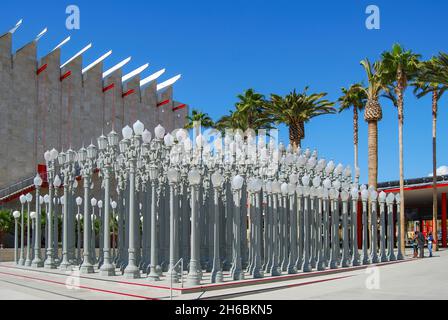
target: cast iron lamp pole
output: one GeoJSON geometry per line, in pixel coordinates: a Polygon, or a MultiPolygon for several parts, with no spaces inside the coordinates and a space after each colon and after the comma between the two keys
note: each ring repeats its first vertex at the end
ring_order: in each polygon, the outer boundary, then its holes
{"type": "Polygon", "coordinates": [[[30,250],[31,234],[30,219],[31,221],[30,214],[30,204],[33,198],[32,194],[30,193],[29,192],[26,196],[27,204],[27,240],[26,255],[25,266],[30,267],[31,265],[31,259],[30,254],[31,254],[30,250]]]}
{"type": "Polygon", "coordinates": [[[180,176],[179,171],[175,168],[170,168],[167,173],[169,183],[170,193],[170,242],[169,246],[170,252],[169,263],[168,278],[173,282],[179,282],[179,276],[174,267],[177,262],[178,257],[176,253],[178,245],[177,241],[177,236],[176,223],[178,219],[177,213],[176,196],[175,192],[177,183],[179,182],[180,176]]]}
{"type": "Polygon", "coordinates": [[[242,268],[241,243],[241,220],[241,190],[243,186],[244,182],[244,178],[240,175],[236,175],[232,180],[232,185],[234,204],[234,241],[233,245],[234,251],[234,266],[232,270],[232,280],[244,280],[244,272],[242,268]]]}
{"type": "Polygon", "coordinates": [[[387,230],[388,250],[388,260],[391,261],[395,261],[396,257],[394,251],[394,225],[393,208],[395,197],[392,193],[389,193],[389,194],[386,199],[387,206],[388,222],[387,230]]]}
{"type": "Polygon", "coordinates": [[[31,266],[35,268],[39,268],[44,266],[44,262],[41,258],[41,218],[40,201],[40,197],[39,192],[42,185],[43,181],[38,173],[34,179],[35,192],[36,214],[35,236],[34,253],[34,258],[31,266]]]}
{"type": "Polygon", "coordinates": [[[199,170],[194,167],[188,174],[188,178],[191,190],[191,236],[191,242],[190,251],[191,249],[189,270],[187,279],[187,283],[191,286],[196,286],[200,284],[200,272],[198,264],[199,257],[197,247],[198,249],[198,244],[197,225],[198,212],[197,211],[197,194],[199,186],[201,180],[201,176],[199,170]]]}
{"type": "Polygon", "coordinates": [[[378,229],[377,224],[377,203],[378,195],[377,191],[373,190],[370,191],[371,209],[371,263],[375,264],[379,262],[378,253],[377,246],[378,248],[378,238],[377,233],[378,229]]]}
{"type": "Polygon", "coordinates": [[[278,253],[279,249],[278,242],[279,238],[278,219],[278,196],[281,191],[281,184],[276,180],[272,182],[272,226],[271,224],[272,232],[272,254],[270,270],[271,276],[280,276],[281,274],[279,267],[279,260],[278,253]]]}
{"type": "Polygon", "coordinates": [[[380,218],[380,256],[379,258],[380,262],[384,262],[388,261],[387,255],[386,252],[386,237],[387,229],[386,231],[385,211],[386,199],[387,195],[383,190],[379,195],[380,218]]]}
{"type": "Polygon", "coordinates": [[[370,264],[370,260],[368,252],[368,223],[367,210],[369,195],[369,193],[364,184],[361,188],[362,207],[363,209],[362,215],[363,233],[363,248],[362,265],[366,265],[370,264]]]}
{"type": "MultiPolygon", "coordinates": [[[[401,250],[402,246],[401,240],[402,242],[401,236],[402,232],[404,232],[405,231],[401,229],[401,219],[400,214],[397,214],[397,238],[397,246],[398,250],[397,255],[397,260],[404,260],[402,249],[401,250]]],[[[400,209],[401,198],[399,192],[395,197],[398,209],[399,207],[400,209]]]]}
{"type": "Polygon", "coordinates": [[[13,213],[13,217],[15,222],[15,226],[14,241],[14,261],[17,266],[19,264],[18,251],[18,219],[19,219],[21,215],[19,211],[14,211],[13,213]]]}
{"type": "Polygon", "coordinates": [[[27,201],[27,199],[25,195],[21,195],[19,199],[21,204],[21,212],[20,216],[21,220],[20,226],[21,225],[20,245],[20,257],[18,261],[18,265],[22,265],[22,267],[25,263],[24,256],[24,205],[27,201]]]}
{"type": "Polygon", "coordinates": [[[211,278],[211,283],[218,283],[223,281],[223,276],[221,264],[219,247],[220,243],[220,234],[219,197],[224,179],[224,177],[217,171],[212,174],[211,178],[213,186],[214,192],[214,251],[213,264],[211,278]]]}
{"type": "Polygon", "coordinates": [[[82,204],[83,199],[81,197],[77,197],[75,201],[76,201],[77,209],[76,222],[77,220],[77,263],[80,264],[81,264],[81,229],[80,221],[82,220],[82,216],[80,213],[80,207],[82,204]]]}
{"type": "Polygon", "coordinates": [[[349,265],[349,238],[348,215],[348,204],[349,196],[350,196],[347,190],[342,190],[341,194],[342,206],[342,232],[343,242],[341,267],[348,267],[349,265]]]}
{"type": "Polygon", "coordinates": [[[360,261],[358,243],[358,209],[359,189],[355,188],[351,190],[352,208],[352,218],[351,216],[352,223],[352,238],[353,246],[352,261],[352,266],[358,266],[360,265],[360,261]]]}
{"type": "Polygon", "coordinates": [[[52,222],[54,213],[53,212],[53,185],[55,170],[55,165],[54,161],[57,159],[58,153],[56,149],[51,149],[53,150],[45,152],[44,157],[46,162],[47,168],[47,179],[49,192],[48,197],[47,228],[47,235],[46,233],[47,241],[47,246],[46,259],[44,263],[44,268],[49,269],[55,269],[56,267],[54,252],[53,237],[53,227],[52,222]]]}

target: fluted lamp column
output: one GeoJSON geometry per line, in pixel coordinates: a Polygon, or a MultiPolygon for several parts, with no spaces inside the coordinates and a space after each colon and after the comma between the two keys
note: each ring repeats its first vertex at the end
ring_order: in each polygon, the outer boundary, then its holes
{"type": "Polygon", "coordinates": [[[198,214],[197,205],[197,197],[198,189],[201,179],[200,171],[194,168],[188,173],[188,179],[191,189],[191,233],[190,237],[191,241],[190,251],[191,249],[190,258],[190,262],[188,275],[187,280],[187,284],[191,286],[196,286],[200,284],[201,277],[198,263],[199,259],[198,244],[199,236],[196,229],[197,225],[198,214]]]}

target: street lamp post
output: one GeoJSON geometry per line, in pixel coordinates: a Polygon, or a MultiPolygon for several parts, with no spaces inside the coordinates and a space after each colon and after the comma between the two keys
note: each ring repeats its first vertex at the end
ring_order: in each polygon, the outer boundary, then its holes
{"type": "Polygon", "coordinates": [[[30,224],[31,220],[30,215],[30,204],[33,198],[32,194],[30,193],[29,192],[26,196],[27,206],[27,240],[26,255],[25,266],[30,267],[32,262],[30,255],[31,253],[30,249],[31,241],[31,229],[30,224]]]}
{"type": "Polygon", "coordinates": [[[358,207],[359,191],[356,187],[351,190],[352,206],[352,214],[351,218],[352,224],[352,246],[353,250],[352,257],[352,266],[359,266],[360,264],[360,260],[358,246],[358,218],[357,220],[358,212],[358,207]]]}
{"type": "Polygon", "coordinates": [[[198,214],[197,209],[197,194],[199,185],[201,180],[201,176],[199,170],[194,167],[188,174],[188,179],[190,184],[191,192],[191,231],[190,262],[189,271],[187,279],[187,283],[192,286],[200,285],[200,272],[198,264],[199,257],[198,255],[199,253],[197,249],[198,248],[198,244],[197,223],[198,214]]]}
{"type": "Polygon", "coordinates": [[[32,262],[32,267],[36,268],[43,267],[44,263],[41,257],[41,218],[40,201],[40,197],[39,193],[41,185],[42,185],[43,181],[38,173],[34,179],[34,184],[36,192],[35,194],[36,212],[36,218],[35,235],[34,254],[34,258],[32,262]]]}
{"type": "Polygon", "coordinates": [[[377,191],[373,190],[370,191],[371,209],[371,263],[375,264],[379,262],[378,253],[377,246],[378,248],[378,238],[377,233],[378,229],[377,224],[377,203],[378,195],[377,191]]]}
{"type": "Polygon", "coordinates": [[[13,213],[13,217],[15,222],[15,226],[14,241],[14,261],[17,266],[19,264],[18,251],[18,219],[19,219],[21,215],[19,211],[14,211],[13,213]]]}
{"type": "MultiPolygon", "coordinates": [[[[397,260],[404,260],[402,249],[401,250],[402,246],[401,240],[402,242],[401,236],[402,232],[404,232],[401,227],[401,215],[399,214],[397,214],[397,223],[396,221],[397,227],[397,246],[398,250],[397,255],[397,260]]],[[[397,194],[395,197],[398,209],[399,208],[400,208],[401,199],[400,194],[397,194]]]]}
{"type": "Polygon", "coordinates": [[[214,239],[214,245],[212,274],[211,275],[211,283],[218,283],[223,281],[223,276],[221,264],[219,247],[220,243],[220,230],[219,201],[219,197],[224,178],[219,172],[214,172],[211,177],[212,182],[214,191],[214,239]]]}
{"type": "Polygon", "coordinates": [[[349,193],[345,190],[344,189],[341,193],[342,207],[343,205],[342,214],[342,227],[343,245],[343,249],[341,266],[344,267],[348,267],[349,265],[349,240],[348,219],[348,205],[349,193]]]}
{"type": "Polygon", "coordinates": [[[80,223],[82,219],[82,215],[80,213],[80,207],[82,204],[83,199],[81,197],[77,197],[75,201],[76,201],[77,209],[76,222],[77,220],[77,263],[81,265],[81,227],[80,223]]]}
{"type": "Polygon", "coordinates": [[[386,198],[388,219],[387,232],[388,248],[388,252],[387,256],[389,261],[395,261],[396,257],[394,251],[394,225],[393,208],[395,197],[392,193],[388,193],[390,194],[386,198]]]}
{"type": "Polygon", "coordinates": [[[380,256],[379,258],[380,262],[384,262],[388,261],[387,255],[386,252],[386,235],[387,231],[386,230],[385,211],[386,199],[387,195],[383,190],[379,195],[380,218],[380,256]]]}
{"type": "Polygon", "coordinates": [[[22,267],[25,263],[24,256],[24,205],[27,201],[27,199],[25,195],[21,195],[19,198],[21,205],[21,211],[20,215],[21,221],[20,225],[21,225],[20,245],[20,257],[18,261],[18,265],[22,265],[22,267]]]}
{"type": "Polygon", "coordinates": [[[362,248],[363,252],[362,257],[362,265],[366,265],[370,264],[370,260],[368,252],[368,227],[367,208],[369,196],[369,192],[364,185],[361,187],[362,209],[363,209],[362,216],[362,223],[363,239],[362,248]]]}
{"type": "Polygon", "coordinates": [[[180,177],[178,170],[175,168],[170,168],[167,173],[169,183],[170,193],[170,228],[169,259],[169,263],[168,278],[172,279],[173,282],[179,282],[179,277],[174,267],[177,262],[178,257],[176,253],[178,245],[177,241],[177,237],[176,222],[178,218],[177,213],[177,208],[176,201],[177,199],[175,189],[176,191],[176,186],[179,181],[180,177]]]}

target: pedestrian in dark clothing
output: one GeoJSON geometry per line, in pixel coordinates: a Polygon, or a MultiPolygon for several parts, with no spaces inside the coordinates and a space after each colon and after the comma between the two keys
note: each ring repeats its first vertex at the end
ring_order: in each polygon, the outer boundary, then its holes
{"type": "Polygon", "coordinates": [[[432,257],[433,255],[432,253],[433,249],[433,245],[434,239],[432,233],[433,232],[429,232],[429,233],[426,240],[427,240],[428,247],[429,253],[429,257],[432,257]]]}
{"type": "Polygon", "coordinates": [[[422,232],[418,232],[417,239],[419,250],[419,258],[424,258],[424,252],[425,238],[422,232]]]}
{"type": "Polygon", "coordinates": [[[413,251],[413,257],[416,258],[418,257],[418,240],[417,242],[418,235],[418,231],[416,231],[415,230],[414,235],[412,239],[413,251]]]}

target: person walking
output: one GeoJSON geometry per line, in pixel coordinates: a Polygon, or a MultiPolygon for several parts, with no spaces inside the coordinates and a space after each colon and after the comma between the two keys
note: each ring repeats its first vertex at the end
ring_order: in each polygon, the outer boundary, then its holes
{"type": "Polygon", "coordinates": [[[429,257],[431,257],[434,255],[432,254],[433,248],[433,243],[434,239],[432,233],[433,232],[429,232],[429,233],[426,240],[427,240],[428,249],[429,253],[429,257]]]}
{"type": "Polygon", "coordinates": [[[413,249],[413,258],[417,258],[418,256],[418,231],[414,231],[414,235],[412,239],[413,249]]]}
{"type": "Polygon", "coordinates": [[[419,231],[417,236],[417,240],[419,249],[419,258],[424,258],[424,252],[425,238],[422,232],[420,231],[419,231]]]}

